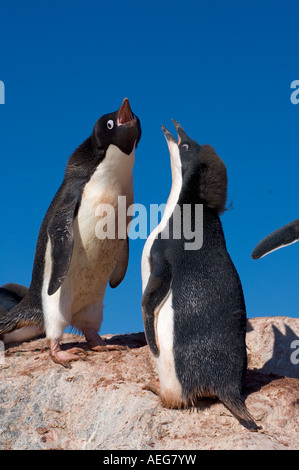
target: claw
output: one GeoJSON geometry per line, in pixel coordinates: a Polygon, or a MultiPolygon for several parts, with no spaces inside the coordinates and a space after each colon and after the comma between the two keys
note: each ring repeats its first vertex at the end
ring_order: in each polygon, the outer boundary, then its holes
{"type": "Polygon", "coordinates": [[[63,366],[66,368],[70,368],[70,362],[72,361],[76,361],[80,359],[83,360],[87,360],[87,359],[83,357],[83,358],[77,355],[78,353],[81,354],[86,355],[86,352],[81,349],[82,348],[75,347],[68,350],[61,350],[59,341],[57,340],[52,340],[50,344],[50,355],[52,359],[54,362],[63,366]]]}

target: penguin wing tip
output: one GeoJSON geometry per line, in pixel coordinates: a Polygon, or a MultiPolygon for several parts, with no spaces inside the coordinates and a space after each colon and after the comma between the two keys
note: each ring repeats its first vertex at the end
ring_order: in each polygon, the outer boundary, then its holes
{"type": "Polygon", "coordinates": [[[119,286],[122,281],[122,278],[121,280],[114,282],[110,280],[109,282],[109,286],[113,289],[114,289],[119,286]]]}
{"type": "Polygon", "coordinates": [[[50,283],[48,287],[47,293],[49,296],[53,295],[57,291],[60,286],[61,285],[57,285],[57,283],[50,283]]]}

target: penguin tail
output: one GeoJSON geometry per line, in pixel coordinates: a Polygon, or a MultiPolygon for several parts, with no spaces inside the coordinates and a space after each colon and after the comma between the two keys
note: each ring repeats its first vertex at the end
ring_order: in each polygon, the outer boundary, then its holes
{"type": "Polygon", "coordinates": [[[44,331],[44,324],[43,313],[40,308],[32,306],[30,302],[30,298],[28,294],[28,290],[24,288],[18,298],[13,289],[10,289],[11,285],[7,285],[0,288],[0,339],[6,343],[27,341],[28,340],[40,336],[44,331]]]}
{"type": "Polygon", "coordinates": [[[239,395],[228,396],[223,396],[217,395],[222,402],[239,422],[247,429],[251,431],[257,431],[261,428],[255,423],[254,419],[248,410],[244,402],[239,395]]]}
{"type": "Polygon", "coordinates": [[[294,243],[299,240],[299,219],[296,219],[288,224],[276,230],[267,236],[258,243],[254,249],[251,255],[252,259],[259,259],[264,256],[271,252],[288,245],[294,243]]]}

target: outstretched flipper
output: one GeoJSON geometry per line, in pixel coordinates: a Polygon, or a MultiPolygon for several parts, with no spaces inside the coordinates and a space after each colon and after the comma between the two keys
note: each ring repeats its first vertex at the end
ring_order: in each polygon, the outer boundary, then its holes
{"type": "Polygon", "coordinates": [[[48,289],[48,294],[51,295],[55,293],[62,284],[67,274],[71,262],[74,240],[73,224],[78,208],[82,193],[82,189],[84,182],[73,181],[69,180],[67,184],[61,186],[60,202],[57,206],[48,225],[48,235],[50,239],[51,245],[52,271],[48,289]]]}
{"type": "Polygon", "coordinates": [[[254,249],[251,255],[252,259],[259,259],[264,256],[271,252],[283,247],[294,243],[299,240],[299,219],[296,219],[288,224],[276,230],[267,236],[258,243],[254,249]]]}
{"type": "Polygon", "coordinates": [[[163,256],[162,250],[158,250],[161,244],[161,240],[156,240],[153,245],[151,252],[150,264],[151,266],[151,274],[142,298],[142,312],[147,342],[154,356],[158,358],[159,352],[158,339],[156,333],[156,325],[159,312],[170,291],[172,279],[171,267],[167,260],[163,256]]]}

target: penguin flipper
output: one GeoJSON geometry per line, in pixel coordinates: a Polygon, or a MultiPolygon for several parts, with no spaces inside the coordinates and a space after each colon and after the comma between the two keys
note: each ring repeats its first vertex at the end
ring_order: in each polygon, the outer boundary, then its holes
{"type": "Polygon", "coordinates": [[[156,328],[157,318],[162,305],[167,298],[171,288],[172,276],[171,267],[167,260],[161,256],[161,253],[156,252],[156,256],[151,256],[150,263],[153,268],[142,298],[142,311],[146,340],[154,356],[159,357],[159,351],[158,342],[156,336],[156,328]]]}
{"type": "Polygon", "coordinates": [[[126,242],[115,267],[109,280],[109,284],[111,288],[115,288],[121,283],[125,276],[127,269],[129,257],[129,239],[127,238],[126,242]]]}
{"type": "Polygon", "coordinates": [[[82,193],[82,187],[75,181],[65,185],[61,189],[60,199],[57,202],[56,208],[48,225],[48,235],[50,239],[51,247],[52,269],[51,276],[48,288],[48,294],[51,295],[57,291],[63,282],[68,271],[71,262],[74,240],[73,223],[82,193]]]}
{"type": "Polygon", "coordinates": [[[275,250],[293,243],[299,240],[299,219],[296,219],[288,224],[274,231],[259,242],[254,249],[251,255],[252,259],[258,259],[275,250]]]}

